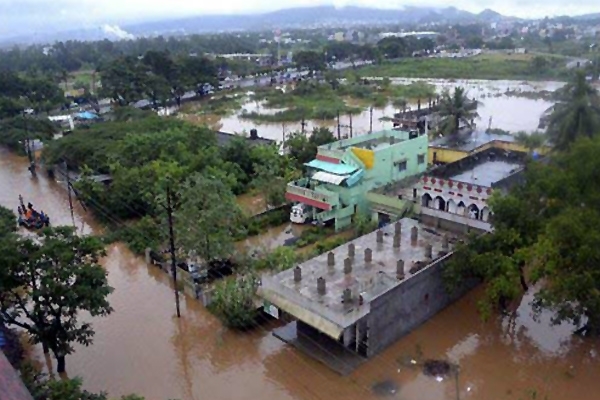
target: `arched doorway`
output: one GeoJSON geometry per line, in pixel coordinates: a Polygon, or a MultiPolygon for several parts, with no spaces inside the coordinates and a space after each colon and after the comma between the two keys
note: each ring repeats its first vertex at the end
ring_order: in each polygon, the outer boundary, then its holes
{"type": "Polygon", "coordinates": [[[421,205],[425,207],[430,207],[432,201],[432,197],[428,193],[424,193],[422,197],[421,205]]]}
{"type": "Polygon", "coordinates": [[[456,211],[456,213],[462,216],[464,216],[466,211],[466,207],[463,201],[460,201],[457,206],[456,211]]]}
{"type": "Polygon", "coordinates": [[[453,199],[449,199],[447,202],[447,211],[451,213],[457,213],[457,206],[453,199]]]}
{"type": "Polygon", "coordinates": [[[481,220],[486,222],[489,220],[490,212],[488,207],[484,207],[481,211],[481,220]]]}
{"type": "Polygon", "coordinates": [[[440,196],[436,196],[433,203],[433,208],[437,209],[438,210],[445,211],[446,207],[446,201],[440,196]]]}
{"type": "Polygon", "coordinates": [[[467,216],[472,219],[479,219],[480,213],[480,211],[477,205],[475,204],[470,204],[468,208],[468,212],[467,216]]]}

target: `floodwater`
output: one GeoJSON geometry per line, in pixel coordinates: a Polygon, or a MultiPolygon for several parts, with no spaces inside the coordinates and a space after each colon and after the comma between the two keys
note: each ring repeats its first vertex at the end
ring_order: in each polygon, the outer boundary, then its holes
{"type": "MultiPolygon", "coordinates": [[[[115,310],[109,317],[92,320],[96,332],[95,343],[89,347],[76,346],[75,353],[66,359],[69,376],[82,376],[85,389],[96,391],[106,390],[113,397],[135,392],[151,400],[178,398],[184,400],[220,400],[255,399],[294,400],[378,399],[373,387],[397,388],[388,398],[403,400],[450,400],[459,399],[484,400],[507,399],[596,400],[600,391],[600,364],[598,360],[598,341],[571,337],[571,326],[549,327],[549,315],[543,314],[539,322],[532,320],[528,294],[523,300],[514,317],[498,317],[484,324],[477,315],[476,304],[482,293],[480,289],[472,292],[347,377],[340,377],[315,361],[284,344],[270,334],[278,322],[272,322],[252,332],[238,333],[228,331],[194,299],[183,295],[181,320],[175,317],[173,295],[168,277],[157,269],[146,265],[121,245],[110,246],[103,263],[109,274],[109,282],[115,289],[109,299],[115,310]],[[454,379],[436,380],[421,373],[420,362],[425,358],[446,359],[459,364],[458,387],[454,379]]],[[[19,194],[50,215],[54,224],[73,224],[64,189],[41,176],[33,180],[26,171],[27,161],[0,149],[0,204],[16,209],[19,194]]],[[[99,228],[77,207],[74,217],[75,224],[82,232],[94,232],[99,228]]]]}
{"type": "MultiPolygon", "coordinates": [[[[438,93],[446,89],[452,90],[456,87],[462,87],[466,89],[470,98],[475,98],[481,102],[478,111],[480,117],[475,121],[481,129],[487,129],[492,118],[491,127],[505,130],[511,132],[525,131],[529,132],[537,130],[540,117],[553,103],[546,100],[526,98],[507,95],[506,91],[534,92],[543,91],[553,91],[563,86],[562,82],[532,82],[508,81],[421,79],[393,78],[391,83],[405,85],[418,81],[425,81],[435,86],[438,93]]],[[[225,132],[246,133],[255,127],[260,136],[280,141],[286,136],[293,132],[301,131],[301,122],[265,123],[240,118],[242,110],[258,112],[264,114],[273,114],[281,109],[267,109],[262,102],[247,101],[239,112],[221,119],[216,125],[225,132]]],[[[368,133],[372,127],[374,132],[394,127],[392,122],[380,120],[384,117],[392,117],[396,110],[393,106],[389,105],[384,108],[373,108],[373,117],[367,107],[362,113],[352,116],[344,115],[340,117],[341,135],[350,135],[350,125],[352,125],[352,135],[360,135],[368,133]]],[[[327,127],[331,129],[337,134],[337,122],[332,120],[325,121],[319,120],[306,121],[306,132],[311,132],[314,127],[327,127]]],[[[422,99],[422,106],[426,107],[427,99],[422,99]]],[[[415,108],[417,104],[411,104],[410,107],[415,108]]]]}
{"type": "Polygon", "coordinates": [[[251,252],[255,250],[258,251],[270,251],[280,246],[290,245],[301,236],[302,232],[311,226],[307,224],[303,225],[294,224],[290,222],[274,227],[270,228],[264,232],[258,235],[249,237],[238,243],[238,249],[245,249],[251,252]]]}

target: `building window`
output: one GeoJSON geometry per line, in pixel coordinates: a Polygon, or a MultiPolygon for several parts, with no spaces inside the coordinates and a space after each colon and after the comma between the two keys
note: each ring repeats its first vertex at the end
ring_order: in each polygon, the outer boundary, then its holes
{"type": "Polygon", "coordinates": [[[406,170],[407,168],[407,161],[402,161],[397,163],[398,165],[398,170],[401,172],[406,170]]]}
{"type": "Polygon", "coordinates": [[[418,154],[418,164],[423,164],[425,161],[425,156],[424,154],[420,154],[419,156],[418,154]]]}

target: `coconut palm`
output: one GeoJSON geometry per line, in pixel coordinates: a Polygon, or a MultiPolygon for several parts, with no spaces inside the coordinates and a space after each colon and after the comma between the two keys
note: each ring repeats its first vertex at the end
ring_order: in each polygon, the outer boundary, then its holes
{"type": "Polygon", "coordinates": [[[403,115],[405,113],[408,103],[407,99],[402,97],[395,100],[394,100],[393,104],[396,108],[400,109],[403,115]]]}
{"type": "Polygon", "coordinates": [[[479,102],[469,99],[465,89],[461,87],[457,87],[452,94],[447,90],[443,92],[439,102],[439,114],[441,119],[440,130],[441,134],[451,134],[458,133],[461,122],[470,128],[474,127],[472,121],[479,117],[477,110],[479,102]]]}
{"type": "Polygon", "coordinates": [[[557,150],[564,150],[570,147],[573,142],[580,137],[592,137],[600,132],[600,96],[595,88],[588,83],[583,72],[579,71],[570,82],[557,92],[558,103],[554,106],[549,120],[547,132],[550,140],[557,150]]]}

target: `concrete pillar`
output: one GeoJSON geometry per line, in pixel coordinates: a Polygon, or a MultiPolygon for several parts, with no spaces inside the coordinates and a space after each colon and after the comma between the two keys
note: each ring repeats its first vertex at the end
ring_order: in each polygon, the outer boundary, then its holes
{"type": "Polygon", "coordinates": [[[392,136],[390,136],[389,139],[389,143],[390,145],[394,145],[395,143],[395,138],[392,136]]]}
{"type": "Polygon", "coordinates": [[[348,288],[346,288],[343,292],[343,299],[342,299],[344,304],[348,304],[352,301],[352,297],[351,290],[348,288]]]}
{"type": "Polygon", "coordinates": [[[346,258],[345,260],[344,258],[344,268],[343,270],[345,274],[350,274],[352,271],[352,261],[350,258],[346,258]]]}
{"type": "Polygon", "coordinates": [[[151,250],[150,248],[146,248],[145,251],[145,260],[147,264],[149,264],[151,263],[151,259],[150,254],[151,250]]]}
{"type": "Polygon", "coordinates": [[[352,259],[354,258],[355,254],[355,245],[352,243],[351,242],[348,246],[348,257],[352,259]]]}
{"type": "Polygon", "coordinates": [[[449,242],[448,235],[446,234],[444,234],[442,238],[442,248],[445,252],[446,251],[449,249],[449,242]]]}
{"type": "Polygon", "coordinates": [[[372,251],[370,248],[366,248],[364,251],[364,259],[365,263],[370,263],[372,260],[372,251]]]}
{"type": "Polygon", "coordinates": [[[327,256],[327,265],[331,267],[335,265],[335,254],[333,252],[329,252],[327,256]]]}
{"type": "Polygon", "coordinates": [[[415,245],[418,240],[418,228],[415,226],[414,225],[411,229],[411,242],[415,245]]]}
{"type": "Polygon", "coordinates": [[[383,243],[383,239],[384,235],[382,230],[378,230],[376,236],[377,234],[376,239],[377,237],[377,243],[383,243]]]}
{"type": "Polygon", "coordinates": [[[401,235],[402,226],[400,221],[399,223],[399,221],[394,224],[394,230],[396,235],[401,235]]]}
{"type": "Polygon", "coordinates": [[[294,268],[294,281],[296,282],[300,282],[302,278],[302,271],[299,265],[294,268]]]}
{"type": "Polygon", "coordinates": [[[428,244],[425,245],[425,258],[429,260],[433,259],[432,258],[432,245],[428,243],[428,244]]]}
{"type": "Polygon", "coordinates": [[[397,262],[397,266],[396,270],[397,279],[401,280],[404,279],[404,260],[400,259],[397,262]]]}
{"type": "Polygon", "coordinates": [[[317,293],[320,295],[325,295],[326,293],[326,282],[324,278],[323,277],[319,277],[317,280],[317,293]]]}
{"type": "Polygon", "coordinates": [[[393,247],[396,248],[400,248],[401,244],[401,235],[400,235],[396,233],[393,238],[393,247]]]}

